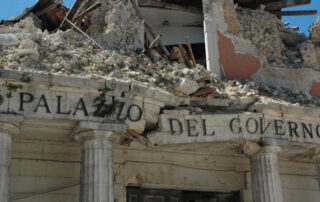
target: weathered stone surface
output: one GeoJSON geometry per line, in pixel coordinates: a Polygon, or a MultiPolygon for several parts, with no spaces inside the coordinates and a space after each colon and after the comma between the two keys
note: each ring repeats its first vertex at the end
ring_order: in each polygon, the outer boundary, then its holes
{"type": "Polygon", "coordinates": [[[153,128],[155,128],[158,122],[159,118],[160,111],[161,107],[160,106],[156,104],[152,104],[150,103],[144,102],[143,109],[143,119],[147,120],[146,121],[146,127],[150,129],[153,128]]]}
{"type": "Polygon", "coordinates": [[[225,21],[227,25],[227,31],[233,34],[238,34],[240,31],[240,23],[237,17],[237,15],[236,10],[238,6],[231,0],[224,0],[222,4],[224,11],[224,15],[225,21]]]}
{"type": "Polygon", "coordinates": [[[317,49],[314,44],[310,41],[306,41],[299,45],[300,52],[304,61],[304,64],[316,70],[318,70],[320,69],[320,65],[319,60],[320,62],[320,57],[317,53],[317,49]]]}
{"type": "Polygon", "coordinates": [[[240,113],[238,114],[213,114],[191,115],[178,116],[166,115],[164,114],[160,116],[158,133],[150,134],[148,137],[151,141],[157,144],[169,144],[192,143],[204,142],[225,141],[239,141],[248,140],[257,141],[263,139],[266,145],[278,144],[286,146],[293,142],[320,144],[320,139],[318,135],[320,124],[320,120],[307,119],[298,116],[294,117],[292,114],[284,115],[252,113],[240,113]]]}
{"type": "Polygon", "coordinates": [[[129,123],[128,128],[128,130],[134,132],[138,134],[142,134],[144,131],[146,127],[146,120],[140,120],[142,121],[133,122],[129,123]]]}
{"type": "Polygon", "coordinates": [[[296,46],[301,43],[307,39],[304,33],[298,33],[292,30],[286,30],[281,32],[280,32],[279,36],[286,45],[292,46],[296,46]]]}

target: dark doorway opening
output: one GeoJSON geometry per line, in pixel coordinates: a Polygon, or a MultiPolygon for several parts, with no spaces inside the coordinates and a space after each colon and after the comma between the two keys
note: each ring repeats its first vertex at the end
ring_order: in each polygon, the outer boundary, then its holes
{"type": "Polygon", "coordinates": [[[150,189],[135,187],[127,187],[127,202],[241,202],[240,193],[239,191],[225,193],[219,192],[212,192],[190,191],[177,190],[165,189],[150,189]]]}

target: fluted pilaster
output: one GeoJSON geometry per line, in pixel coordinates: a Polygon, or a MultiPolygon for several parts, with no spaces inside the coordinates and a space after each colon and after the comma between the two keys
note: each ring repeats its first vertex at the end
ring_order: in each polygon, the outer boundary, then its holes
{"type": "Polygon", "coordinates": [[[283,202],[282,190],[281,187],[279,171],[278,164],[277,153],[280,152],[281,148],[277,146],[266,146],[259,152],[251,156],[250,160],[251,166],[252,185],[253,199],[254,202],[283,202]]]}
{"type": "Polygon", "coordinates": [[[0,122],[0,201],[3,202],[8,202],[9,198],[9,182],[10,172],[11,158],[12,140],[12,136],[18,133],[19,132],[19,128],[17,125],[13,124],[0,122]]]}
{"type": "Polygon", "coordinates": [[[80,202],[114,202],[114,193],[113,189],[114,185],[113,164],[113,142],[117,140],[120,136],[116,133],[105,131],[98,131],[93,130],[89,131],[82,132],[76,135],[76,139],[81,142],[82,146],[81,157],[80,198],[80,202]]]}

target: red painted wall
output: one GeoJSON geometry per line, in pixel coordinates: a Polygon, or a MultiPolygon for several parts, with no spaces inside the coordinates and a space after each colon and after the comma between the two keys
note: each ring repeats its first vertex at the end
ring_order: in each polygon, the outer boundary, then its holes
{"type": "Polygon", "coordinates": [[[235,79],[250,80],[252,75],[257,72],[261,65],[260,60],[253,56],[235,53],[235,48],[231,40],[222,34],[221,32],[217,31],[219,39],[218,41],[219,55],[220,62],[222,65],[227,78],[228,79],[230,80],[235,79]]]}
{"type": "Polygon", "coordinates": [[[314,82],[312,86],[310,91],[310,95],[320,97],[320,82],[314,82]]]}

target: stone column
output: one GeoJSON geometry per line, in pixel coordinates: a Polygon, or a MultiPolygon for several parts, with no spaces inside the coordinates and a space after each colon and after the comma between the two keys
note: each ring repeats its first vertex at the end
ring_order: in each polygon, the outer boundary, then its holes
{"type": "Polygon", "coordinates": [[[12,140],[12,136],[19,133],[20,129],[18,125],[13,123],[0,122],[0,201],[3,202],[8,202],[9,198],[9,184],[10,170],[11,158],[12,140]]]}
{"type": "Polygon", "coordinates": [[[278,146],[265,146],[258,152],[250,156],[251,172],[252,184],[253,202],[283,202],[283,199],[278,165],[277,154],[282,149],[278,146]]]}
{"type": "MultiPolygon", "coordinates": [[[[80,188],[80,202],[114,202],[114,193],[113,188],[114,184],[113,163],[113,143],[120,138],[120,134],[117,129],[124,129],[120,127],[115,127],[116,131],[112,130],[116,124],[105,124],[106,127],[93,127],[97,129],[86,129],[82,128],[75,134],[75,139],[81,143],[81,165],[80,188]]],[[[88,125],[86,123],[81,125],[88,125]]],[[[104,124],[100,124],[103,126],[104,124]]]]}
{"type": "Polygon", "coordinates": [[[221,69],[219,61],[219,52],[218,43],[217,26],[215,21],[214,12],[214,4],[217,4],[217,0],[202,0],[203,11],[204,17],[204,33],[205,39],[206,61],[206,65],[208,70],[217,75],[218,78],[221,78],[221,69]]]}

